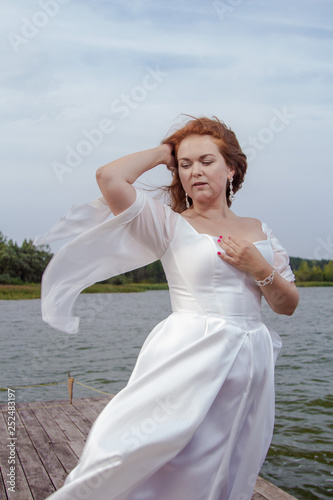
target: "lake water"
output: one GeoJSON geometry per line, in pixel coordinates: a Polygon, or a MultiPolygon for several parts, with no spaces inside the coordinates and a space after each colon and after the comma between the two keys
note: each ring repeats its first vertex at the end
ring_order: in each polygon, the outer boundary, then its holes
{"type": "MultiPolygon", "coordinates": [[[[82,317],[79,334],[72,336],[55,331],[41,321],[39,300],[15,301],[0,301],[1,328],[0,387],[13,387],[51,382],[64,382],[59,385],[16,389],[17,402],[60,399],[67,398],[67,371],[77,380],[96,389],[114,394],[125,386],[143,342],[151,329],[171,312],[168,291],[152,291],[138,294],[85,294],[80,296],[75,312],[82,317]]],[[[276,420],[273,441],[261,473],[263,477],[300,499],[327,499],[333,496],[332,446],[333,430],[332,412],[333,404],[332,388],[333,372],[332,354],[333,334],[333,288],[300,288],[301,301],[292,318],[274,314],[265,303],[263,309],[264,321],[279,333],[283,341],[283,347],[278,360],[276,372],[276,420]]],[[[74,397],[99,396],[96,391],[74,384],[74,397]]],[[[7,402],[6,392],[0,391],[1,402],[7,402]]]]}

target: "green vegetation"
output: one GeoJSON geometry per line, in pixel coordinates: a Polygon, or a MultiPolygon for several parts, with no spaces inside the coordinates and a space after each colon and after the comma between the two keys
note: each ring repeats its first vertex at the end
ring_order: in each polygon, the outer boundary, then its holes
{"type": "Polygon", "coordinates": [[[31,283],[33,284],[17,285],[12,284],[8,285],[0,284],[0,300],[15,300],[32,299],[36,299],[40,298],[40,284],[35,284],[31,283]]]}
{"type": "MultiPolygon", "coordinates": [[[[81,293],[131,293],[142,292],[150,290],[167,290],[168,286],[167,283],[130,283],[122,285],[103,284],[98,283],[86,289],[81,293]]],[[[0,300],[12,300],[35,299],[40,298],[40,294],[41,288],[40,284],[10,285],[0,285],[0,300]]]]}
{"type": "Polygon", "coordinates": [[[108,284],[98,283],[84,290],[82,293],[128,293],[141,292],[151,290],[168,290],[168,283],[143,283],[132,283],[116,285],[112,284],[108,284]]]}
{"type": "MultiPolygon", "coordinates": [[[[23,244],[19,246],[11,240],[7,240],[0,231],[0,299],[12,300],[17,299],[35,299],[40,298],[40,284],[42,275],[52,255],[48,246],[34,247],[32,240],[24,240],[23,244]]],[[[83,293],[125,293],[140,292],[150,290],[163,290],[168,289],[165,276],[161,262],[157,261],[149,265],[109,279],[87,288],[83,293]]],[[[333,286],[333,260],[314,260],[291,257],[290,262],[296,277],[296,285],[301,286],[333,286]]]]}
{"type": "Polygon", "coordinates": [[[307,281],[303,282],[297,281],[296,282],[297,287],[329,287],[333,286],[333,282],[317,281],[307,281]]]}
{"type": "Polygon", "coordinates": [[[6,284],[21,285],[27,283],[40,283],[43,272],[46,266],[51,259],[52,255],[48,246],[34,247],[32,240],[24,240],[21,247],[11,240],[8,241],[6,237],[0,232],[0,284],[6,284]]]}
{"type": "MultiPolygon", "coordinates": [[[[311,286],[327,286],[327,283],[333,282],[333,260],[314,260],[291,257],[290,259],[290,263],[296,277],[296,283],[300,285],[306,282],[311,282],[314,284],[311,286]],[[321,285],[315,284],[313,283],[321,283],[321,285]]],[[[310,286],[309,284],[304,286],[310,286]]]]}

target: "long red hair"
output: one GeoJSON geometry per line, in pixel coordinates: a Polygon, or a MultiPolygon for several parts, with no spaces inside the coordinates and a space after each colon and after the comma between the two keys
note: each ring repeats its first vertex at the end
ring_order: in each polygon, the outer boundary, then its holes
{"type": "MultiPolygon", "coordinates": [[[[204,117],[197,118],[187,115],[191,119],[181,128],[177,130],[163,140],[161,144],[170,144],[173,148],[176,160],[175,164],[175,168],[171,169],[172,175],[172,181],[170,185],[163,188],[169,193],[171,200],[170,206],[176,212],[181,213],[186,209],[185,200],[185,193],[179,177],[177,156],[180,143],[187,137],[191,135],[209,135],[213,137],[227,165],[235,169],[233,177],[233,192],[235,193],[241,188],[247,168],[247,163],[246,156],[242,151],[238,141],[234,132],[229,128],[215,116],[211,119],[204,117]]],[[[232,202],[229,200],[230,188],[227,182],[226,191],[226,198],[229,208],[232,202]]],[[[192,202],[191,197],[189,199],[190,205],[192,202]]]]}

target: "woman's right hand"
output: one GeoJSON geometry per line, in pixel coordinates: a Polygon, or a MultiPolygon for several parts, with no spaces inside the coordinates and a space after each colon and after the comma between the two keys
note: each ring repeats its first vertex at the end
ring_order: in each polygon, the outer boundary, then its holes
{"type": "Polygon", "coordinates": [[[175,159],[172,146],[168,144],[163,144],[154,148],[138,152],[118,159],[99,168],[96,173],[97,182],[102,193],[107,203],[115,215],[119,214],[128,208],[136,200],[136,193],[132,184],[144,173],[160,164],[164,164],[171,169],[175,167],[175,159]]]}
{"type": "Polygon", "coordinates": [[[164,162],[163,162],[167,167],[170,170],[174,170],[176,165],[174,150],[173,146],[170,144],[166,143],[159,146],[162,150],[165,156],[164,162]]]}

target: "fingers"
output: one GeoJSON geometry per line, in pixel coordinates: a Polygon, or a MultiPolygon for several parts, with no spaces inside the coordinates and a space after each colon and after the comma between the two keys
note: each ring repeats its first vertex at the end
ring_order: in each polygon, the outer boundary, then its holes
{"type": "Polygon", "coordinates": [[[237,251],[239,247],[239,246],[231,237],[225,238],[224,239],[221,235],[217,241],[220,246],[225,252],[225,253],[218,252],[218,256],[223,260],[231,264],[234,264],[235,257],[237,256],[237,251]]]}
{"type": "Polygon", "coordinates": [[[239,268],[247,267],[252,244],[246,240],[242,240],[238,243],[231,237],[223,238],[220,236],[217,241],[220,246],[225,252],[225,253],[218,252],[218,256],[223,260],[239,268]]]}
{"type": "Polygon", "coordinates": [[[239,251],[241,247],[238,243],[229,236],[228,238],[224,238],[220,236],[217,241],[220,246],[228,253],[232,254],[233,255],[239,251]]]}
{"type": "Polygon", "coordinates": [[[239,240],[236,242],[233,238],[229,237],[225,238],[219,237],[217,241],[220,246],[224,251],[224,253],[218,252],[218,256],[224,261],[243,271],[248,272],[253,274],[253,270],[257,268],[259,264],[262,265],[262,260],[266,261],[254,244],[244,239],[239,240]]]}
{"type": "Polygon", "coordinates": [[[222,260],[231,264],[234,264],[234,258],[229,255],[225,253],[218,252],[218,257],[222,260]]]}

